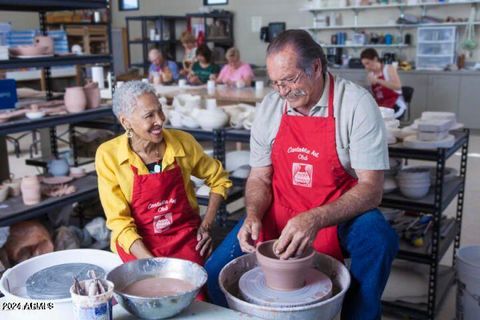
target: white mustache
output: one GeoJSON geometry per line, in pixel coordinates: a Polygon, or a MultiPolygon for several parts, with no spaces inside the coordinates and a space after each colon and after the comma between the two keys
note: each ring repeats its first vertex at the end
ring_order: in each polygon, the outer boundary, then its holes
{"type": "Polygon", "coordinates": [[[300,89],[296,89],[291,91],[286,95],[282,97],[285,99],[289,99],[293,98],[302,97],[307,95],[305,91],[300,89]]]}

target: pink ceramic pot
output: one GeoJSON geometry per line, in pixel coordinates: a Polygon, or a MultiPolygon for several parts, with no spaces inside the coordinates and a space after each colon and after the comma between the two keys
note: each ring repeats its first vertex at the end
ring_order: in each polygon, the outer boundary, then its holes
{"type": "Polygon", "coordinates": [[[85,110],[87,105],[87,100],[85,92],[83,87],[69,87],[71,88],[66,88],[65,96],[64,97],[64,101],[66,108],[69,113],[76,113],[81,112],[85,110]]]}
{"type": "Polygon", "coordinates": [[[45,54],[53,54],[54,52],[54,39],[48,36],[36,36],[35,39],[35,46],[40,47],[46,47],[47,49],[46,48],[45,54]]]}
{"type": "Polygon", "coordinates": [[[48,49],[47,47],[39,46],[17,46],[19,47],[9,49],[10,54],[14,56],[32,56],[45,55],[48,49]]]}
{"type": "Polygon", "coordinates": [[[87,102],[87,109],[91,109],[96,108],[100,106],[101,100],[100,90],[98,86],[98,83],[94,82],[88,84],[84,86],[84,91],[86,96],[87,102]]]}
{"type": "Polygon", "coordinates": [[[311,247],[306,251],[303,256],[295,259],[281,260],[274,254],[273,247],[275,240],[271,240],[262,243],[257,247],[256,254],[257,261],[264,274],[267,286],[275,290],[286,291],[290,291],[302,288],[305,284],[305,280],[306,270],[312,267],[315,254],[315,252],[311,247]]]}
{"type": "Polygon", "coordinates": [[[22,179],[21,186],[21,188],[22,198],[25,205],[33,205],[39,203],[41,200],[41,189],[40,182],[37,176],[27,176],[22,179]]]}

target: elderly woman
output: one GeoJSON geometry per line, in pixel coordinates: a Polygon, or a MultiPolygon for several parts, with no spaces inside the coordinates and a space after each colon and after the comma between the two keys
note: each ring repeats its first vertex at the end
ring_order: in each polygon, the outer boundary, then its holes
{"type": "Polygon", "coordinates": [[[222,83],[231,86],[237,86],[241,87],[246,86],[250,86],[254,76],[252,69],[248,63],[245,63],[240,60],[240,53],[237,48],[231,47],[233,48],[228,49],[225,56],[228,62],[221,70],[216,82],[220,84],[222,83]]]}
{"type": "Polygon", "coordinates": [[[126,83],[115,91],[113,102],[113,111],[127,133],[102,144],[97,151],[95,160],[100,198],[107,218],[107,227],[112,231],[111,249],[119,254],[124,262],[136,259],[161,256],[180,258],[203,264],[205,258],[210,254],[212,242],[210,232],[217,211],[231,183],[220,162],[206,155],[197,141],[189,134],[176,130],[164,129],[165,115],[151,85],[137,81],[126,83]],[[203,179],[211,189],[208,207],[203,222],[200,217],[193,186],[190,179],[191,175],[203,179]]]}

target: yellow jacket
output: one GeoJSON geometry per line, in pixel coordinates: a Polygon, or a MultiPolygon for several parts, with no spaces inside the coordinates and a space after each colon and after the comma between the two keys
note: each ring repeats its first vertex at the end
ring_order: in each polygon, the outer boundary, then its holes
{"type": "MultiPolygon", "coordinates": [[[[130,148],[127,136],[124,134],[104,143],[97,149],[95,163],[98,179],[98,186],[100,198],[106,217],[107,227],[112,231],[111,240],[111,249],[116,253],[116,241],[128,253],[130,253],[130,247],[135,240],[142,238],[137,232],[135,223],[130,211],[130,204],[132,197],[133,182],[134,176],[130,165],[138,168],[138,174],[148,174],[148,169],[139,156],[130,148]]],[[[181,169],[188,199],[192,208],[198,212],[198,206],[193,185],[190,179],[191,175],[204,179],[206,184],[211,187],[211,192],[219,194],[225,198],[228,189],[232,184],[228,178],[228,174],[223,168],[220,162],[205,154],[199,143],[189,134],[182,131],[170,129],[164,129],[163,134],[166,144],[166,148],[162,163],[162,170],[169,170],[176,161],[181,169]]]]}

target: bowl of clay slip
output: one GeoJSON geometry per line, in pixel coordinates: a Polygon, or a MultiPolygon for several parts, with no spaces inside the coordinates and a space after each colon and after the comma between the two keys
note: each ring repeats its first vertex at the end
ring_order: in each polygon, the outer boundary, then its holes
{"type": "Polygon", "coordinates": [[[265,277],[266,285],[272,289],[283,291],[290,291],[299,289],[304,287],[306,271],[312,267],[315,254],[314,250],[312,248],[308,248],[301,256],[285,260],[280,259],[275,253],[274,250],[276,240],[270,240],[257,245],[256,254],[257,261],[263,272],[265,277]]]}

